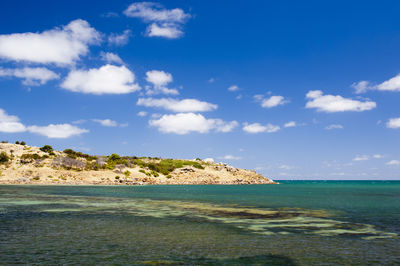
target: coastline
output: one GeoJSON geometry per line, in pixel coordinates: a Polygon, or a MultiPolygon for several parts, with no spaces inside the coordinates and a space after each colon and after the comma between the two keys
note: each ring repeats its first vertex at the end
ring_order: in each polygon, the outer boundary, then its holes
{"type": "Polygon", "coordinates": [[[6,160],[0,164],[0,184],[18,185],[22,184],[29,185],[86,185],[90,186],[95,185],[114,186],[129,185],[205,185],[209,184],[222,185],[277,184],[273,180],[265,177],[252,170],[241,169],[222,163],[214,163],[211,159],[203,160],[166,159],[158,158],[121,156],[114,154],[107,156],[94,156],[67,149],[63,151],[56,151],[47,145],[42,148],[18,144],[0,143],[0,152],[6,160]]]}

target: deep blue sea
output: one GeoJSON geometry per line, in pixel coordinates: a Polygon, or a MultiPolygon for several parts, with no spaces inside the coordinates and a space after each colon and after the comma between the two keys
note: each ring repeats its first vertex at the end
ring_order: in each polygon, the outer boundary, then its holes
{"type": "Polygon", "coordinates": [[[180,186],[22,186],[0,185],[0,264],[92,265],[113,264],[148,265],[377,265],[400,265],[400,181],[281,181],[280,185],[256,185],[232,186],[212,185],[180,186]]]}

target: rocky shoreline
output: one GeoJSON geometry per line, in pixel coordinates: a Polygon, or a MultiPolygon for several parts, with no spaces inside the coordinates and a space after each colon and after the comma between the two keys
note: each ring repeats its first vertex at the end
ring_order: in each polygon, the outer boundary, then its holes
{"type": "Polygon", "coordinates": [[[18,144],[0,143],[0,184],[62,185],[190,185],[219,184],[223,185],[234,184],[277,184],[273,181],[251,170],[245,170],[221,163],[215,163],[210,159],[183,160],[140,157],[125,157],[114,154],[107,156],[94,156],[71,150],[56,151],[47,145],[42,148],[18,144]]]}

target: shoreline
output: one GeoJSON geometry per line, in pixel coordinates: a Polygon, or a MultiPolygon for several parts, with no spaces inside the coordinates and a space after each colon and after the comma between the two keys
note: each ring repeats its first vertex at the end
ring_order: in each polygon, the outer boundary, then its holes
{"type": "Polygon", "coordinates": [[[40,148],[32,146],[18,144],[0,143],[0,184],[21,185],[88,185],[92,186],[101,185],[105,186],[160,185],[233,185],[268,184],[277,184],[273,180],[263,176],[255,171],[237,168],[224,163],[216,163],[211,159],[171,159],[129,156],[121,156],[114,154],[107,156],[97,156],[85,154],[68,149],[61,151],[55,151],[49,144],[40,148]]]}

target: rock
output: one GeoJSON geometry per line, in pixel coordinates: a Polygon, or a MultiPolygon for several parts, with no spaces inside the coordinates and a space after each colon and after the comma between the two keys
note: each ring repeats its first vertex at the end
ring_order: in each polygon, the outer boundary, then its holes
{"type": "Polygon", "coordinates": [[[83,169],[86,165],[87,164],[83,162],[72,158],[66,157],[59,157],[55,159],[54,159],[52,163],[53,166],[66,168],[68,169],[72,168],[79,169],[83,169]]]}

